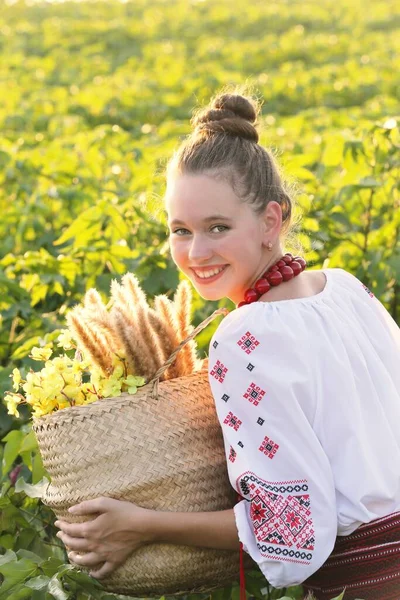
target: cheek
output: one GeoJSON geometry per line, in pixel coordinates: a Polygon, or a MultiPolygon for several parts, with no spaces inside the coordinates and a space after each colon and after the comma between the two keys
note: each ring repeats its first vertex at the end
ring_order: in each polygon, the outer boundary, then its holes
{"type": "Polygon", "coordinates": [[[184,262],[185,253],[184,249],[184,245],[178,243],[171,238],[169,241],[171,256],[174,262],[179,266],[184,262]]]}

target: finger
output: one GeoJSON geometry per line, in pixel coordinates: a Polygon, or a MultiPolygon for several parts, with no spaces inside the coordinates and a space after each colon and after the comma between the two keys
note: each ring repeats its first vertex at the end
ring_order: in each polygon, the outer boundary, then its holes
{"type": "Polygon", "coordinates": [[[111,574],[117,567],[119,566],[109,562],[105,562],[103,566],[99,569],[94,571],[93,570],[89,573],[91,577],[98,579],[102,579],[111,574]]]}
{"type": "Polygon", "coordinates": [[[84,501],[80,503],[69,508],[68,511],[73,514],[82,515],[103,512],[106,510],[110,499],[105,497],[101,497],[91,500],[84,501]]]}
{"type": "Polygon", "coordinates": [[[75,563],[81,566],[92,567],[97,567],[99,570],[104,563],[104,558],[102,559],[98,554],[94,552],[90,552],[84,555],[81,555],[75,552],[68,552],[68,558],[75,563]]]}
{"type": "Polygon", "coordinates": [[[64,533],[60,532],[56,535],[60,538],[66,547],[67,545],[69,549],[73,551],[84,551],[88,552],[92,550],[91,542],[85,538],[78,538],[72,537],[64,533]]]}
{"type": "Polygon", "coordinates": [[[69,523],[62,521],[58,521],[57,527],[64,533],[69,535],[73,537],[81,538],[86,537],[91,534],[91,524],[90,526],[91,520],[84,523],[75,524],[69,523]]]}

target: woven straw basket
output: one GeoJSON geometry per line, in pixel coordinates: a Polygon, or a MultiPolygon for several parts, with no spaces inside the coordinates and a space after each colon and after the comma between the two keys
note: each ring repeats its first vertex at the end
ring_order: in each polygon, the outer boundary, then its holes
{"type": "MultiPolygon", "coordinates": [[[[187,339],[183,341],[150,382],[133,395],[124,394],[120,397],[104,399],[85,406],[73,407],[32,420],[44,466],[52,479],[42,499],[43,503],[52,508],[58,518],[70,522],[81,522],[88,519],[67,513],[69,507],[82,501],[103,496],[129,501],[146,508],[163,511],[217,511],[232,508],[235,503],[235,493],[229,483],[221,430],[216,414],[206,369],[184,377],[159,382],[159,377],[173,361],[181,348],[219,314],[226,314],[226,309],[219,309],[197,327],[187,339]]],[[[101,582],[106,591],[140,597],[154,597],[163,595],[210,591],[238,579],[240,557],[238,552],[164,544],[152,544],[139,548],[115,571],[101,582]]],[[[78,567],[88,572],[88,568],[78,567]]]]}

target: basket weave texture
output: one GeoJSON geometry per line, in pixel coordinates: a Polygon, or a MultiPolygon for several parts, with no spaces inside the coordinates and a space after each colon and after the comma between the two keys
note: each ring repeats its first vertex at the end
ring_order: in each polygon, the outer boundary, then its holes
{"type": "MultiPolygon", "coordinates": [[[[124,394],[120,397],[103,399],[88,405],[69,408],[32,420],[44,466],[52,479],[42,499],[43,503],[52,508],[58,518],[71,523],[85,521],[87,517],[74,516],[67,512],[69,507],[82,501],[103,496],[129,501],[146,508],[161,511],[217,511],[232,508],[237,498],[228,480],[222,434],[208,380],[207,369],[187,376],[146,385],[134,395],[124,394]]],[[[107,591],[139,597],[157,597],[167,594],[175,595],[209,591],[238,580],[239,570],[239,552],[164,544],[153,544],[142,547],[133,553],[124,564],[101,582],[107,591]]]]}

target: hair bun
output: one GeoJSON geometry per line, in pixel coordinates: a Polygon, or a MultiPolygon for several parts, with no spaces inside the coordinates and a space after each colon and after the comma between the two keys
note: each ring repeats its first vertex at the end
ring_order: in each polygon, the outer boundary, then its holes
{"type": "Polygon", "coordinates": [[[223,94],[214,98],[208,107],[197,112],[192,119],[191,123],[195,128],[195,132],[203,136],[209,137],[214,134],[223,133],[235,137],[239,137],[257,143],[259,138],[258,133],[254,125],[257,119],[258,107],[256,103],[253,99],[237,94],[223,94]]]}

